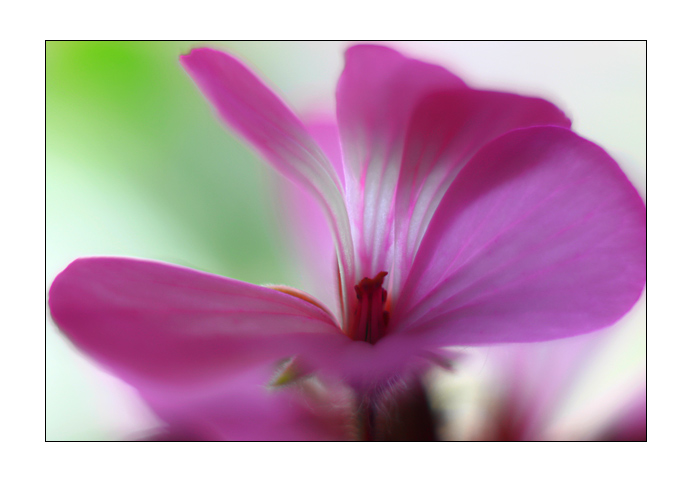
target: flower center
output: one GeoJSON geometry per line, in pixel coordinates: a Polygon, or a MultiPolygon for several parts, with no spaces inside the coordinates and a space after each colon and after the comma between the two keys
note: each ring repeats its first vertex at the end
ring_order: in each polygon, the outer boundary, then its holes
{"type": "Polygon", "coordinates": [[[372,279],[366,277],[361,280],[359,284],[355,286],[356,295],[358,301],[355,316],[355,324],[351,337],[356,340],[364,341],[374,344],[384,336],[389,320],[389,312],[385,310],[385,304],[387,300],[387,291],[382,288],[383,281],[388,273],[383,270],[372,279]]]}

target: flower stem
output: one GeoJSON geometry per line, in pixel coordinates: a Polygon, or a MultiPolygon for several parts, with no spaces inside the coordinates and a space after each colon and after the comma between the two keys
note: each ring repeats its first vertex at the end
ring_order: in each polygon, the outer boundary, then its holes
{"type": "Polygon", "coordinates": [[[438,440],[436,432],[436,420],[428,399],[427,393],[423,384],[417,377],[397,384],[387,389],[372,393],[362,395],[358,411],[359,438],[363,441],[433,441],[438,440]]]}

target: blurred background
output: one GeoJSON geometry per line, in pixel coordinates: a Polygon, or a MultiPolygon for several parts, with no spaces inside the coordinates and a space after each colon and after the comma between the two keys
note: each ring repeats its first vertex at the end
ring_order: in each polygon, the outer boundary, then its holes
{"type": "MultiPolygon", "coordinates": [[[[57,273],[77,257],[99,255],[128,256],[160,260],[255,283],[302,285],[300,269],[292,264],[282,240],[286,238],[271,187],[282,181],[226,130],[178,63],[178,56],[199,45],[216,46],[245,60],[299,113],[334,110],[334,89],[343,64],[344,42],[46,42],[46,193],[47,199],[46,290],[57,273]]],[[[604,147],[617,161],[645,199],[646,53],[645,42],[385,42],[408,55],[446,66],[474,87],[538,96],[554,102],[572,118],[574,131],[604,147]]],[[[577,343],[589,348],[574,350],[553,343],[534,352],[536,366],[550,365],[550,353],[577,353],[579,371],[569,370],[556,396],[546,395],[551,405],[548,431],[554,437],[583,437],[623,412],[643,388],[646,350],[645,309],[643,298],[627,317],[614,326],[577,343]]],[[[128,386],[106,374],[73,349],[47,317],[46,324],[46,434],[48,440],[106,440],[130,438],[157,426],[157,422],[128,386]]],[[[499,404],[503,362],[510,350],[475,349],[466,363],[451,372],[433,373],[429,381],[435,406],[446,415],[445,435],[451,438],[473,438],[473,433],[499,404]]],[[[546,380],[540,372],[530,377],[546,380]]]]}

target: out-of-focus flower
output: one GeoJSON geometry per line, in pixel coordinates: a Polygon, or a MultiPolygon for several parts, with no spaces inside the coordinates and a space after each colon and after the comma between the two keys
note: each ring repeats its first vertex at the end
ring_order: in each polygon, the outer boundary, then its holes
{"type": "MultiPolygon", "coordinates": [[[[327,157],[307,128],[260,80],[235,58],[213,49],[198,49],[181,58],[184,67],[228,124],[249,141],[276,169],[308,191],[319,202],[336,246],[337,281],[325,279],[337,291],[337,315],[306,293],[282,286],[259,286],[150,261],[112,258],[78,259],[60,273],[51,287],[49,303],[53,319],[76,345],[145,395],[145,399],[211,412],[230,396],[233,379],[288,357],[304,371],[343,381],[355,391],[367,434],[392,388],[435,360],[441,347],[549,340],[593,331],[616,322],[639,299],[645,280],[645,212],[643,202],[615,162],[604,150],[569,131],[570,122],[559,109],[544,100],[472,89],[443,68],[413,60],[381,46],[351,47],[337,90],[338,141],[343,155],[327,157]]],[[[329,267],[335,263],[332,258],[320,260],[329,267]]]]}
{"type": "Polygon", "coordinates": [[[645,384],[628,403],[622,407],[619,415],[613,418],[611,422],[596,436],[596,440],[607,441],[647,441],[647,416],[646,389],[645,384]]]}
{"type": "Polygon", "coordinates": [[[466,438],[478,440],[525,441],[532,440],[646,440],[646,393],[644,381],[634,398],[614,406],[617,415],[609,417],[605,424],[597,417],[582,426],[560,423],[558,415],[567,398],[586,368],[605,343],[609,333],[599,332],[578,337],[541,343],[493,347],[481,355],[486,372],[492,372],[486,378],[478,403],[483,405],[482,413],[475,421],[476,428],[465,434],[466,438]]]}

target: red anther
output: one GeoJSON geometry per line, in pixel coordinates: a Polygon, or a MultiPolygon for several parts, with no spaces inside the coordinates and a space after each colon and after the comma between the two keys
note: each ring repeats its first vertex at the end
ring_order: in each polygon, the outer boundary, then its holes
{"type": "Polygon", "coordinates": [[[358,302],[355,314],[354,325],[350,336],[356,340],[366,341],[373,344],[377,342],[385,333],[388,322],[389,314],[384,308],[387,297],[387,292],[382,287],[387,272],[382,271],[373,278],[363,278],[359,284],[355,286],[356,295],[358,302]]]}

